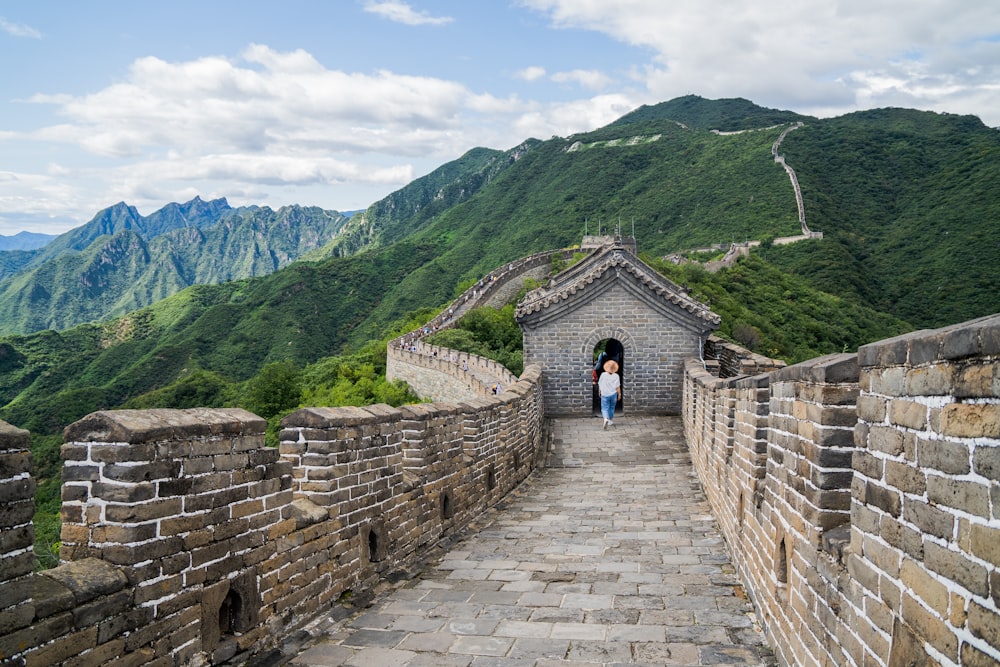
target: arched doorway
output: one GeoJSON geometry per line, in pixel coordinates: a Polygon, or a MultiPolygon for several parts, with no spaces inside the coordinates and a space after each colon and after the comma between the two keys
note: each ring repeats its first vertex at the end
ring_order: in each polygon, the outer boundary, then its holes
{"type": "Polygon", "coordinates": [[[617,362],[619,366],[618,373],[620,377],[622,390],[622,396],[616,404],[615,412],[616,416],[622,413],[624,400],[626,391],[625,372],[626,367],[625,362],[624,347],[619,339],[607,338],[598,342],[593,349],[592,362],[592,416],[601,416],[600,397],[597,384],[600,377],[604,372],[603,367],[604,361],[613,360],[617,362]]]}

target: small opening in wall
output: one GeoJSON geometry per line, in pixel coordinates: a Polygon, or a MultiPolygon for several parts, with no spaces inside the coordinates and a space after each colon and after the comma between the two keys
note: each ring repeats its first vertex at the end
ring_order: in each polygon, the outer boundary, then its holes
{"type": "Polygon", "coordinates": [[[487,475],[486,482],[487,490],[491,491],[495,489],[496,485],[496,481],[495,468],[493,465],[490,465],[487,471],[487,475]]]}
{"type": "Polygon", "coordinates": [[[380,560],[379,555],[379,541],[377,532],[373,529],[369,527],[367,535],[368,556],[370,562],[377,562],[380,560]]]}
{"type": "Polygon", "coordinates": [[[450,494],[446,492],[442,494],[441,501],[441,513],[442,519],[447,520],[453,518],[453,509],[451,501],[450,494]]]}
{"type": "Polygon", "coordinates": [[[220,639],[234,634],[238,619],[242,612],[242,600],[240,595],[235,591],[230,589],[219,607],[218,619],[220,639]]]}
{"type": "Polygon", "coordinates": [[[512,456],[513,460],[513,467],[515,471],[519,470],[521,466],[521,461],[520,452],[514,451],[512,456]]]}
{"type": "Polygon", "coordinates": [[[252,630],[258,623],[261,600],[257,586],[256,573],[253,569],[248,569],[232,578],[218,581],[203,588],[201,603],[201,629],[202,648],[207,652],[215,652],[222,644],[233,648],[236,644],[236,637],[252,630]]]}
{"type": "Polygon", "coordinates": [[[788,558],[786,548],[786,542],[783,537],[778,546],[775,561],[775,573],[777,581],[780,585],[784,585],[788,584],[788,558]]]}
{"type": "Polygon", "coordinates": [[[737,521],[739,526],[742,526],[744,519],[744,495],[741,491],[738,498],[736,511],[737,521]]]}

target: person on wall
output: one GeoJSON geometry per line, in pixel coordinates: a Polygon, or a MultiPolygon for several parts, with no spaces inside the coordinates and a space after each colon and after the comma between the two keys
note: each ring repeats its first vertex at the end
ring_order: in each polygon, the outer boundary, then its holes
{"type": "Polygon", "coordinates": [[[598,381],[602,414],[604,418],[603,428],[606,429],[614,426],[613,420],[616,405],[621,397],[621,387],[620,378],[617,372],[619,368],[618,363],[613,360],[609,360],[604,363],[603,372],[598,381]]]}

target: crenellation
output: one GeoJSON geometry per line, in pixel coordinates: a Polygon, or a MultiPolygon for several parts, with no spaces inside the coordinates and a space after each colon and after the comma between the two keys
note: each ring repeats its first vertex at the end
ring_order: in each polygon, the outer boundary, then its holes
{"type": "MultiPolygon", "coordinates": [[[[401,338],[389,346],[389,366],[440,402],[415,405],[301,409],[282,420],[279,448],[264,447],[265,421],[243,410],[104,411],[87,416],[65,430],[61,566],[47,572],[31,573],[30,520],[34,508],[28,434],[0,422],[0,662],[134,665],[138,667],[245,663],[353,596],[363,599],[382,582],[408,573],[517,486],[544,459],[547,415],[590,409],[590,355],[598,341],[614,336],[626,349],[624,376],[634,411],[680,412],[696,474],[730,549],[733,561],[781,665],[993,665],[1000,658],[1000,316],[896,338],[788,367],[703,333],[708,321],[689,309],[671,323],[640,292],[664,287],[625,257],[606,252],[594,255],[607,265],[570,269],[520,307],[526,318],[525,371],[518,379],[494,362],[401,338]],[[539,305],[587,273],[600,299],[565,298],[539,305]]],[[[549,261],[549,255],[517,264],[481,289],[491,299],[549,261]]]]}
{"type": "Polygon", "coordinates": [[[765,410],[758,417],[748,396],[740,397],[734,417],[742,426],[714,407],[719,388],[697,364],[687,364],[684,405],[685,430],[699,477],[709,481],[724,469],[730,483],[707,494],[727,538],[736,542],[737,564],[782,664],[927,664],[972,665],[1000,663],[1000,637],[983,629],[1000,624],[1000,571],[997,471],[1000,467],[1000,429],[994,427],[998,406],[995,356],[976,356],[1000,339],[1000,315],[936,331],[918,332],[861,348],[850,379],[852,360],[836,355],[772,373],[768,392],[756,400],[765,410]],[[734,469],[715,456],[719,433],[735,431],[733,460],[754,461],[754,439],[749,436],[763,418],[767,473],[759,480],[745,463],[734,469]],[[756,484],[761,486],[755,511],[733,513],[730,508],[756,484]],[[788,548],[790,573],[777,569],[774,558],[762,561],[759,554],[776,553],[779,540],[788,548]],[[976,605],[983,628],[970,631],[969,610],[976,605]],[[751,551],[744,535],[771,545],[751,551]],[[815,635],[803,635],[805,626],[819,628],[815,635]],[[844,537],[826,540],[840,530],[844,537]]]}
{"type": "MultiPolygon", "coordinates": [[[[337,508],[334,518],[325,510],[295,498],[293,462],[279,458],[279,451],[262,449],[262,421],[245,412],[233,416],[220,411],[196,415],[220,418],[220,424],[198,426],[189,434],[190,446],[155,441],[154,436],[185,439],[184,427],[193,417],[188,411],[159,411],[154,415],[104,413],[71,431],[89,438],[65,449],[91,468],[85,476],[68,473],[63,552],[73,558],[97,554],[111,567],[119,566],[133,583],[128,604],[152,612],[141,629],[126,621],[80,628],[47,626],[61,638],[45,646],[78,646],[78,661],[123,650],[155,664],[165,651],[181,664],[203,653],[214,659],[248,649],[271,636],[253,628],[214,647],[191,619],[212,618],[201,609],[218,583],[251,576],[250,606],[259,597],[261,618],[273,618],[275,610],[292,610],[300,618],[319,610],[319,600],[332,605],[346,588],[371,584],[358,540],[350,549],[348,535],[362,536],[359,527],[376,516],[391,515],[395,501],[406,496],[402,491],[401,456],[394,456],[403,438],[373,422],[390,417],[398,421],[399,412],[379,409],[377,416],[346,409],[332,425],[338,436],[349,432],[355,445],[336,449],[355,458],[342,464],[353,470],[354,487],[344,489],[357,499],[337,508]],[[97,432],[134,433],[141,442],[139,447],[108,446],[95,438],[97,432]],[[259,427],[256,432],[235,424],[241,420],[259,427]],[[381,509],[374,513],[364,508],[370,503],[381,509]],[[255,442],[258,449],[247,449],[247,442],[255,442]],[[218,433],[216,441],[204,433],[218,433]],[[129,457],[135,465],[121,465],[129,457]],[[395,465],[398,473],[385,475],[395,465]]],[[[444,457],[430,456],[430,467],[446,466],[457,457],[464,460],[462,445],[466,436],[444,408],[429,443],[447,444],[444,457]]],[[[456,474],[440,470],[434,500],[451,494],[458,509],[437,520],[438,525],[452,526],[472,515],[461,506],[460,484],[446,482],[456,474]]],[[[391,559],[392,549],[388,544],[382,551],[388,566],[414,556],[414,547],[391,559]]],[[[427,523],[434,521],[433,508],[427,508],[416,527],[425,531],[427,523]]],[[[314,441],[328,443],[337,435],[324,433],[314,441]]],[[[1,544],[8,544],[16,532],[7,532],[1,544]]],[[[121,603],[121,596],[94,609],[121,603]]],[[[88,616],[78,616],[76,623],[86,623],[88,616]]],[[[305,441],[296,432],[293,444],[305,441]]],[[[303,418],[316,424],[315,414],[303,418]]]]}

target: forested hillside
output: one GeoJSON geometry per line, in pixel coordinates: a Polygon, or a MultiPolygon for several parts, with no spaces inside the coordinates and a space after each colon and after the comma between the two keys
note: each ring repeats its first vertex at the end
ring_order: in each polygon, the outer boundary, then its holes
{"type": "MultiPolygon", "coordinates": [[[[585,234],[615,228],[636,237],[641,257],[706,302],[723,318],[719,333],[764,354],[794,362],[925,327],[936,327],[1000,311],[1000,190],[1000,134],[974,118],[889,108],[822,120],[758,107],[744,100],[709,101],[690,97],[639,109],[601,130],[547,141],[529,140],[508,151],[476,149],[350,218],[316,209],[231,209],[212,202],[221,221],[217,226],[191,224],[191,206],[167,207],[155,223],[137,219],[128,206],[112,207],[77,237],[57,239],[41,250],[0,255],[38,278],[7,295],[45,304],[43,290],[84,302],[87,281],[141,285],[148,294],[185,274],[174,239],[194,238],[224,260],[207,271],[219,281],[246,259],[227,255],[226,241],[241,234],[258,244],[256,257],[273,259],[284,252],[279,228],[294,230],[297,218],[328,216],[332,242],[267,276],[190,287],[144,308],[123,298],[113,304],[122,316],[62,330],[0,337],[0,419],[32,431],[41,479],[57,480],[59,432],[93,410],[120,407],[242,405],[272,419],[304,402],[403,401],[406,393],[383,382],[384,342],[393,334],[426,320],[464,288],[499,266],[534,252],[572,246],[585,234]],[[722,242],[762,240],[751,256],[713,275],[695,264],[673,265],[662,257],[722,242]],[[773,143],[793,123],[801,123],[779,146],[801,183],[808,226],[825,237],[777,247],[771,240],[800,232],[792,184],[771,153],[773,143]],[[61,276],[93,276],[71,288],[61,276]],[[275,404],[260,396],[286,397],[275,404]]],[[[41,491],[50,513],[58,498],[55,480],[41,491]]]]}
{"type": "Polygon", "coordinates": [[[425,176],[417,179],[404,188],[387,196],[351,219],[334,239],[321,249],[307,255],[306,259],[321,259],[328,256],[341,256],[353,254],[369,248],[384,246],[406,237],[452,207],[469,199],[492,181],[494,177],[508,167],[525,151],[539,142],[532,140],[517,148],[505,152],[482,148],[473,149],[457,160],[447,163],[425,176]]]}
{"type": "Polygon", "coordinates": [[[117,317],[167,297],[190,285],[219,283],[241,278],[266,275],[331,240],[348,219],[339,213],[312,207],[289,206],[274,211],[266,207],[231,208],[223,199],[207,202],[196,199],[183,205],[171,204],[144,218],[134,208],[121,203],[99,213],[92,221],[61,236],[36,252],[0,253],[0,262],[6,261],[8,276],[0,280],[0,334],[27,333],[48,329],[63,330],[81,323],[117,317]]]}
{"type": "MultiPolygon", "coordinates": [[[[111,407],[168,384],[193,369],[208,370],[232,381],[244,381],[269,362],[287,360],[302,365],[382,338],[386,327],[420,309],[443,306],[459,287],[505,263],[529,253],[577,244],[584,232],[617,225],[637,237],[639,250],[650,262],[671,252],[728,241],[765,240],[759,261],[712,277],[713,307],[721,307],[721,292],[743,295],[739,322],[760,332],[763,351],[792,360],[858,345],[899,330],[958,321],[1000,310],[1000,196],[991,189],[1000,168],[999,134],[972,118],[902,110],[881,110],[822,120],[759,108],[743,100],[710,101],[688,97],[640,109],[601,130],[565,138],[526,142],[510,152],[475,151],[375,204],[348,224],[332,219],[352,241],[321,261],[295,263],[267,278],[196,288],[120,319],[76,329],[3,339],[0,355],[0,416],[20,426],[52,432],[96,407],[111,407]],[[789,246],[767,247],[767,239],[798,233],[797,211],[789,179],[770,153],[784,121],[804,122],[780,146],[803,186],[808,223],[826,237],[789,246]],[[809,341],[797,340],[804,332],[782,331],[808,288],[837,298],[838,307],[810,308],[809,341]],[[824,308],[833,319],[849,311],[866,322],[823,329],[824,308]],[[705,128],[747,129],[760,123],[767,128],[722,136],[705,128]],[[755,293],[780,282],[788,287],[762,300],[755,293]]],[[[210,238],[207,229],[166,229],[193,215],[191,206],[167,208],[144,225],[161,231],[152,241],[140,238],[126,206],[108,210],[88,238],[103,238],[98,231],[118,231],[107,242],[154,246],[161,238],[188,233],[210,238]]],[[[269,209],[229,210],[221,230],[263,214],[282,219],[269,209]]],[[[128,265],[76,252],[77,261],[124,272],[128,265]]],[[[731,334],[736,322],[724,320],[723,332],[731,334]]],[[[221,244],[210,255],[226,256],[221,244]]],[[[294,208],[302,217],[313,210],[294,208]]],[[[824,300],[809,295],[812,306],[824,300]]]]}
{"type": "Polygon", "coordinates": [[[882,109],[811,123],[789,134],[781,149],[795,169],[802,187],[810,228],[824,231],[824,241],[773,249],[763,256],[785,271],[794,271],[821,289],[852,298],[904,319],[921,328],[933,328],[1000,311],[1000,190],[1000,131],[985,126],[978,118],[899,109],[882,109]]]}

